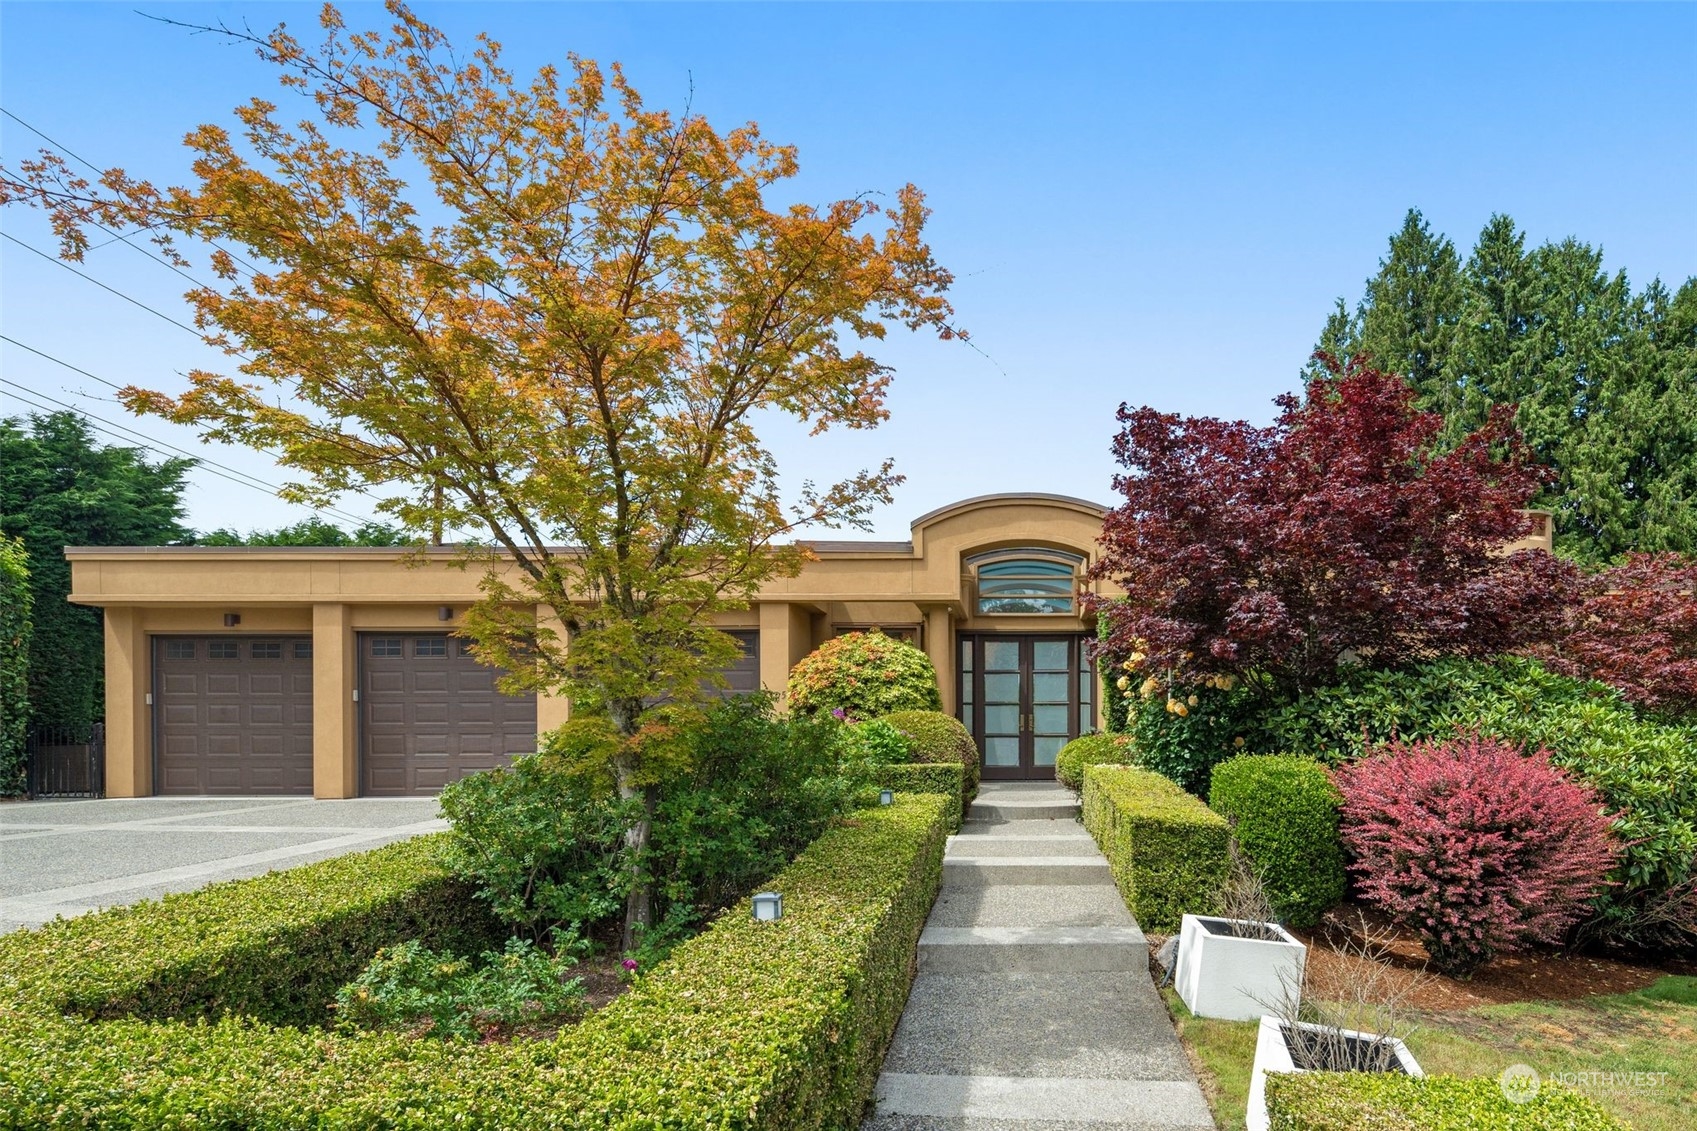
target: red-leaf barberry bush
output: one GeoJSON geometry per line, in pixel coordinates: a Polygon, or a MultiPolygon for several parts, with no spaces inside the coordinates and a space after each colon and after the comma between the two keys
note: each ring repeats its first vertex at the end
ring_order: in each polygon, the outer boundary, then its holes
{"type": "Polygon", "coordinates": [[[1624,563],[1584,579],[1581,598],[1570,606],[1562,635],[1552,645],[1534,650],[1549,668],[1566,675],[1600,680],[1620,690],[1624,697],[1643,709],[1668,717],[1697,718],[1697,558],[1675,553],[1631,554],[1624,563]]]}
{"type": "Polygon", "coordinates": [[[1370,757],[1338,769],[1334,778],[1342,795],[1341,832],[1363,897],[1386,911],[1398,925],[1420,936],[1437,971],[1464,979],[1497,954],[1540,943],[1554,944],[1589,913],[1592,899],[1603,892],[1621,853],[1596,793],[1551,765],[1546,751],[1527,753],[1499,740],[1471,735],[1444,742],[1391,743],[1370,757]]]}

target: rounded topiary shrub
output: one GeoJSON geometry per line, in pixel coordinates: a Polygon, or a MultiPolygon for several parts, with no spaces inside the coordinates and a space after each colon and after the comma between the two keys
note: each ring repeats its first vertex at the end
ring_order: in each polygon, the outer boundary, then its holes
{"type": "Polygon", "coordinates": [[[883,720],[907,737],[913,761],[924,763],[960,763],[964,771],[964,802],[971,800],[976,794],[980,776],[980,763],[978,749],[970,733],[960,721],[939,711],[923,710],[902,710],[883,716],[883,720]]]}
{"type": "Polygon", "coordinates": [[[851,719],[873,718],[904,710],[938,710],[941,706],[935,669],[924,651],[875,631],[847,634],[827,642],[794,666],[786,686],[790,711],[803,715],[834,712],[851,719]]]}
{"type": "Polygon", "coordinates": [[[1311,758],[1255,754],[1233,758],[1213,767],[1209,805],[1232,824],[1239,846],[1255,868],[1267,897],[1281,920],[1297,927],[1314,926],[1324,911],[1342,899],[1345,887],[1345,862],[1339,831],[1340,794],[1325,767],[1311,758]]]}
{"type": "Polygon", "coordinates": [[[1100,733],[1080,737],[1066,744],[1058,753],[1056,759],[1056,777],[1063,784],[1076,791],[1082,789],[1084,771],[1087,766],[1098,764],[1130,764],[1136,761],[1132,744],[1128,736],[1100,733]]]}

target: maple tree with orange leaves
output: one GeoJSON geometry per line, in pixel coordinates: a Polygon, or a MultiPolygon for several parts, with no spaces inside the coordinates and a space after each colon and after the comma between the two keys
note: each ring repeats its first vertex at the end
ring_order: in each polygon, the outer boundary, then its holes
{"type": "MultiPolygon", "coordinates": [[[[239,131],[206,124],[189,133],[191,184],[161,188],[116,169],[85,179],[51,150],[0,172],[0,202],[47,209],[67,260],[80,260],[94,228],[146,232],[179,267],[202,245],[218,281],[186,295],[205,337],[239,361],[235,373],[192,371],[187,392],[126,388],[127,407],[198,428],[206,438],[272,450],[297,475],[284,496],[317,503],[362,490],[411,532],[477,531],[485,595],[464,622],[481,659],[513,670],[507,683],[569,695],[579,713],[607,719],[621,795],[653,801],[653,752],[666,746],[655,705],[692,696],[704,675],[732,660],[736,644],[711,626],[712,613],[744,605],[769,578],[796,572],[805,555],[792,536],[807,525],[859,525],[900,479],[888,464],[782,503],[775,462],[754,429],[760,414],[776,410],[821,430],[880,424],[891,371],[862,349],[893,324],[958,337],[944,293],[951,281],[922,237],[928,209],[912,184],[886,199],[868,195],[815,207],[767,199],[798,168],[795,149],[766,141],[754,124],[719,133],[701,115],[649,109],[619,70],[576,57],[520,82],[486,36],[465,56],[400,2],[390,2],[388,29],[352,32],[334,6],[322,9],[323,43],[309,49],[284,29],[200,28],[251,45],[309,116],[290,125],[277,104],[257,97],[236,109],[239,131]]],[[[645,891],[627,909],[627,946],[650,915],[645,891]]],[[[647,843],[648,821],[631,828],[631,848],[647,843]]]]}

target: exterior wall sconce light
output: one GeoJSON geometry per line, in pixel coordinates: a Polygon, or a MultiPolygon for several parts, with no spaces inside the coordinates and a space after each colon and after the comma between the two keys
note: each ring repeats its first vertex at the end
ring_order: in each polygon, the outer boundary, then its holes
{"type": "Polygon", "coordinates": [[[882,789],[879,794],[879,802],[880,806],[891,806],[893,803],[893,791],[889,789],[882,789]]]}
{"type": "Polygon", "coordinates": [[[438,609],[438,619],[443,622],[452,621],[454,614],[454,609],[450,606],[440,606],[438,609]]]}
{"type": "Polygon", "coordinates": [[[753,918],[758,921],[776,921],[782,917],[782,898],[781,893],[773,892],[763,892],[752,896],[752,910],[753,918]]]}
{"type": "Polygon", "coordinates": [[[241,615],[237,613],[225,613],[223,616],[223,624],[226,628],[238,626],[241,622],[241,615]]]}

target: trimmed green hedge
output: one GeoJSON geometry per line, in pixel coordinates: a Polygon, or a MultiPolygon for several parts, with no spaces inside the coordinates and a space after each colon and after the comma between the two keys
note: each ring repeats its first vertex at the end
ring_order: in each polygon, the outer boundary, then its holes
{"type": "Polygon", "coordinates": [[[887,788],[899,793],[936,794],[951,797],[951,803],[947,815],[951,832],[958,832],[963,818],[962,789],[963,773],[959,765],[910,763],[878,766],[873,772],[873,785],[880,789],[887,788]]]}
{"type": "MultiPolygon", "coordinates": [[[[210,1022],[89,1021],[56,1013],[56,997],[98,998],[108,982],[97,953],[135,943],[120,928],[109,938],[80,921],[4,940],[5,992],[0,1011],[0,1127],[201,1128],[512,1128],[824,1128],[856,1125],[906,999],[916,941],[940,882],[948,798],[908,795],[827,832],[769,884],[784,895],[785,917],[777,923],[755,923],[738,907],[679,948],[623,996],[554,1040],[488,1045],[286,1027],[228,1017],[210,1022]],[[78,946],[40,957],[31,945],[75,931],[78,946]],[[34,971],[38,960],[69,980],[61,993],[49,992],[56,978],[34,971]]],[[[284,873],[241,883],[259,903],[284,873]]],[[[216,980],[221,956],[210,946],[199,955],[203,969],[216,980]]]]}
{"type": "Polygon", "coordinates": [[[1123,899],[1145,931],[1177,932],[1183,913],[1206,914],[1213,911],[1228,874],[1228,827],[1225,820],[1164,776],[1149,770],[1097,764],[1084,769],[1083,821],[1106,856],[1123,899]]]}
{"type": "Polygon", "coordinates": [[[1627,1125],[1612,1116],[1593,1101],[1570,1088],[1550,1083],[1542,1084],[1535,1098],[1523,1103],[1509,1102],[1496,1078],[1416,1077],[1393,1073],[1274,1073],[1267,1076],[1266,1095],[1271,1131],[1629,1131],[1627,1125]]]}
{"type": "Polygon", "coordinates": [[[939,711],[895,711],[882,717],[883,721],[894,727],[908,739],[913,761],[921,763],[955,763],[962,767],[964,776],[962,800],[965,805],[976,796],[980,781],[980,758],[978,748],[967,728],[957,718],[939,711]]]}
{"type": "Polygon", "coordinates": [[[467,954],[498,947],[505,931],[465,882],[455,879],[441,861],[440,833],[252,879],[215,884],[203,889],[0,936],[0,1003],[6,1008],[49,1010],[90,1018],[175,1019],[242,1015],[281,1025],[320,1025],[331,1020],[327,1008],[337,989],[358,975],[380,947],[414,937],[433,947],[467,954]]]}
{"type": "Polygon", "coordinates": [[[1082,789],[1084,768],[1089,765],[1104,764],[1128,764],[1134,761],[1136,755],[1128,737],[1119,735],[1101,733],[1079,737],[1066,744],[1057,754],[1055,767],[1056,777],[1062,784],[1076,791],[1082,789]]]}
{"type": "Polygon", "coordinates": [[[1231,824],[1238,843],[1253,865],[1274,908],[1283,921],[1301,928],[1313,927],[1324,911],[1343,899],[1346,881],[1344,852],[1339,834],[1340,796],[1325,767],[1311,758],[1252,754],[1228,760],[1212,770],[1209,805],[1231,824]]]}

